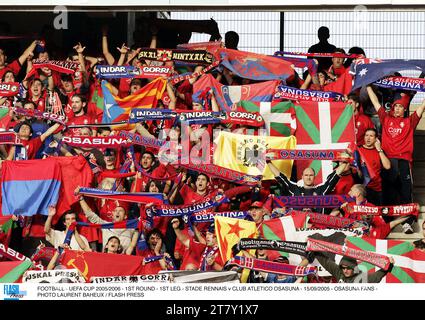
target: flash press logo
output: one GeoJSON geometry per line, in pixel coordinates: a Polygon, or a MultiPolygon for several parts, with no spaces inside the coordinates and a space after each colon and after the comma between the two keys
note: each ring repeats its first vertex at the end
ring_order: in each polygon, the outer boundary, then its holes
{"type": "Polygon", "coordinates": [[[28,294],[27,293],[26,291],[20,291],[20,289],[19,285],[4,285],[4,300],[17,300],[21,299],[28,294]]]}

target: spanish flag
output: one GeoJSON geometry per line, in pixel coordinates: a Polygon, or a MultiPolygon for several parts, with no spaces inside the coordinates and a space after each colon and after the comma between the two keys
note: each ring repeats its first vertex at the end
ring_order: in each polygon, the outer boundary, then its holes
{"type": "MultiPolygon", "coordinates": [[[[214,164],[223,167],[253,176],[262,175],[264,180],[274,179],[274,176],[265,164],[265,154],[267,149],[295,149],[296,145],[296,140],[295,136],[283,137],[259,136],[236,134],[222,131],[215,140],[216,147],[214,153],[214,164]]],[[[293,160],[279,160],[272,162],[279,170],[287,176],[291,176],[293,160]]]]}
{"type": "Polygon", "coordinates": [[[129,115],[132,108],[155,108],[159,99],[161,99],[166,88],[166,80],[162,78],[157,78],[139,90],[135,93],[124,98],[121,98],[112,94],[111,89],[111,84],[106,81],[102,81],[102,90],[104,101],[104,105],[102,123],[113,123],[117,122],[128,121],[129,115]]]}

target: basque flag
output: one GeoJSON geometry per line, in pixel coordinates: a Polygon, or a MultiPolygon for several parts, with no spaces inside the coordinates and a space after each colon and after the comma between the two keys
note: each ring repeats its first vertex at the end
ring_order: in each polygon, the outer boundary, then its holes
{"type": "Polygon", "coordinates": [[[61,170],[59,164],[53,159],[44,159],[42,160],[12,161],[4,161],[1,168],[2,178],[1,187],[2,185],[2,215],[9,215],[13,214],[18,215],[31,216],[37,214],[48,215],[48,206],[56,206],[59,196],[59,192],[61,185],[61,170]]]}

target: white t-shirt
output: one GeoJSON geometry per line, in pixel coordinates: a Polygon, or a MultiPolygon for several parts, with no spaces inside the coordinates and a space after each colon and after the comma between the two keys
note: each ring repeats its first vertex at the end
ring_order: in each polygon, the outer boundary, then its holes
{"type": "MultiPolygon", "coordinates": [[[[64,243],[66,235],[66,231],[59,231],[52,229],[50,229],[49,233],[46,234],[46,240],[50,242],[55,248],[56,248],[60,247],[58,246],[64,243]]],[[[75,238],[75,236],[73,233],[70,244],[70,248],[73,250],[82,250],[82,249],[78,244],[75,238]]],[[[79,235],[84,243],[85,243],[88,248],[89,246],[88,241],[83,235],[79,235]]]]}

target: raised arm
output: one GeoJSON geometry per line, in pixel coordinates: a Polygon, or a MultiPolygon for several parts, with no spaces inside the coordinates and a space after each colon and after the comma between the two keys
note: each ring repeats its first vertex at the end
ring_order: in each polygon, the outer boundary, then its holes
{"type": "MultiPolygon", "coordinates": [[[[379,139],[377,139],[376,138],[375,147],[379,154],[382,165],[385,168],[383,169],[389,170],[391,167],[391,162],[385,154],[383,150],[382,151],[381,143],[379,139]]],[[[361,172],[360,169],[359,172],[361,172]]]]}
{"type": "Polygon", "coordinates": [[[139,235],[139,232],[137,230],[133,233],[132,237],[131,242],[125,253],[125,254],[130,255],[132,254],[135,247],[136,247],[139,235]]]}
{"type": "Polygon", "coordinates": [[[41,141],[44,142],[47,138],[48,137],[54,133],[60,126],[60,124],[58,123],[56,123],[52,126],[45,132],[40,136],[41,141]]]}
{"type": "Polygon", "coordinates": [[[425,98],[422,103],[416,110],[416,112],[419,118],[421,118],[425,109],[425,98]]]}
{"type": "Polygon", "coordinates": [[[183,233],[179,228],[180,223],[179,219],[175,218],[173,218],[172,222],[171,220],[172,226],[176,234],[178,240],[187,248],[189,248],[190,243],[190,239],[186,236],[183,233]]]}
{"type": "Polygon", "coordinates": [[[56,208],[54,207],[49,207],[48,210],[48,218],[47,218],[44,226],[44,230],[45,234],[49,234],[52,229],[51,230],[51,225],[53,217],[56,213],[56,208]]]}
{"type": "Polygon", "coordinates": [[[102,51],[108,65],[112,65],[115,63],[115,59],[109,51],[108,44],[107,28],[103,26],[102,31],[102,51]]]}
{"type": "Polygon", "coordinates": [[[371,86],[367,86],[367,91],[370,99],[377,113],[381,106],[381,105],[378,99],[378,98],[373,90],[371,86]]]}
{"type": "Polygon", "coordinates": [[[26,60],[33,52],[36,46],[39,42],[38,40],[34,40],[25,50],[22,54],[18,59],[20,65],[23,65],[26,60]]]}
{"type": "Polygon", "coordinates": [[[129,49],[124,42],[121,47],[122,48],[118,47],[117,46],[117,50],[121,53],[117,65],[120,66],[124,64],[125,59],[127,52],[128,54],[129,49]]]}

